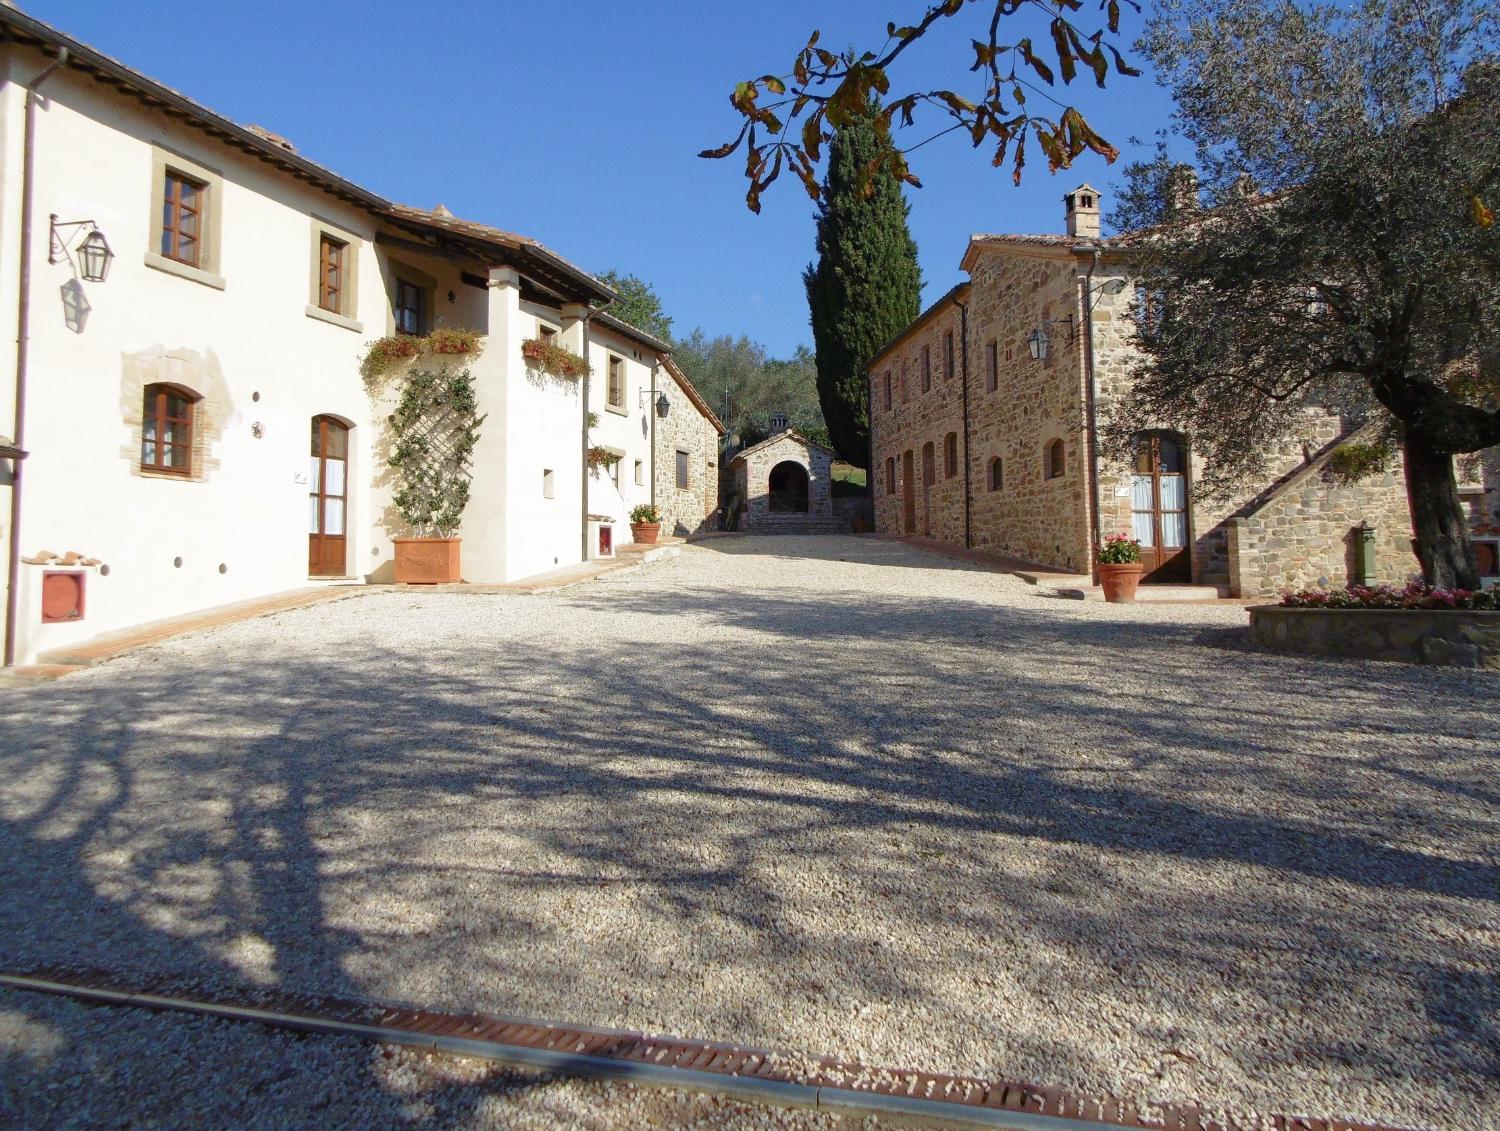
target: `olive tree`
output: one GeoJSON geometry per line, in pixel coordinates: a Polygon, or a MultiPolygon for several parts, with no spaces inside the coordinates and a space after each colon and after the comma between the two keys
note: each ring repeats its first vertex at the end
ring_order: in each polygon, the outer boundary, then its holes
{"type": "MultiPolygon", "coordinates": [[[[1453,457],[1500,443],[1500,249],[1491,208],[1500,178],[1500,66],[1488,54],[1495,30],[1495,11],[1470,0],[1368,0],[1356,5],[1228,0],[1169,0],[1157,8],[1142,47],[1176,97],[1178,129],[1194,145],[1213,208],[1196,212],[1191,193],[1157,198],[1158,211],[1125,219],[1155,224],[1134,237],[1143,284],[1137,317],[1143,350],[1131,393],[1117,409],[1110,432],[1122,441],[1132,419],[1171,419],[1189,431],[1210,472],[1201,486],[1212,494],[1261,470],[1263,454],[1314,406],[1376,423],[1403,460],[1413,526],[1425,578],[1434,585],[1475,587],[1478,576],[1456,485],[1453,457]]],[[[1138,176],[1161,178],[1160,161],[1140,166],[1138,176]]]]}

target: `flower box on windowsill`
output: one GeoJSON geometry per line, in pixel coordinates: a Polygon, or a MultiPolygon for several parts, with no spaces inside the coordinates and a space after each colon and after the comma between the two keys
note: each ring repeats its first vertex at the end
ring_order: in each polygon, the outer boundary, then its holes
{"type": "Polygon", "coordinates": [[[521,344],[522,357],[530,364],[558,377],[576,379],[588,375],[591,371],[590,365],[584,358],[547,338],[524,339],[521,344]]]}

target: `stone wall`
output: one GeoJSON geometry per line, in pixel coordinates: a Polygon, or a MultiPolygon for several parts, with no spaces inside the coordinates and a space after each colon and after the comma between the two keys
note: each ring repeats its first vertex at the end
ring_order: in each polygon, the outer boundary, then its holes
{"type": "Polygon", "coordinates": [[[671,409],[665,418],[656,415],[654,449],[655,501],[660,512],[663,532],[680,535],[716,529],[719,500],[719,432],[689,398],[674,375],[664,365],[659,371],[658,388],[667,393],[671,409]],[[678,486],[678,451],[687,453],[688,484],[685,488],[678,486]]]}
{"type": "Polygon", "coordinates": [[[1283,651],[1354,658],[1500,670],[1500,611],[1311,609],[1266,606],[1250,609],[1250,632],[1253,643],[1283,651]]]}
{"type": "Polygon", "coordinates": [[[974,547],[1061,569],[1086,572],[1091,569],[1087,446],[1084,413],[1082,336],[1071,331],[1080,325],[1079,281],[1072,257],[1066,254],[1035,255],[989,251],[973,265],[970,310],[971,530],[974,547]],[[1032,360],[1026,339],[1044,322],[1051,341],[1050,355],[1045,361],[1032,360]],[[1044,460],[1048,444],[1060,440],[1064,446],[1063,475],[1048,479],[1044,460]],[[989,390],[988,353],[992,343],[997,357],[997,388],[989,390]],[[989,472],[996,457],[1000,460],[1000,484],[994,489],[989,472]]]}
{"type": "Polygon", "coordinates": [[[1412,575],[1420,575],[1420,565],[1413,551],[1408,504],[1399,466],[1349,486],[1332,483],[1325,468],[1333,446],[1278,487],[1263,503],[1228,521],[1229,579],[1231,594],[1244,597],[1267,596],[1289,590],[1345,586],[1357,581],[1361,534],[1355,528],[1367,522],[1375,529],[1374,575],[1363,579],[1367,583],[1404,584],[1412,575]]]}
{"type": "Polygon", "coordinates": [[[798,463],[809,473],[807,518],[830,520],[834,518],[831,493],[833,452],[809,442],[792,432],[787,432],[745,450],[737,456],[734,465],[736,489],[741,499],[745,500],[746,510],[739,523],[739,530],[753,529],[759,523],[783,517],[770,511],[769,479],[772,468],[783,462],[798,463]]]}
{"type": "Polygon", "coordinates": [[[893,534],[910,533],[959,544],[964,542],[963,423],[962,388],[962,322],[960,309],[945,299],[946,307],[936,311],[895,352],[880,361],[873,375],[871,411],[873,461],[868,476],[878,532],[893,534]],[[958,447],[958,461],[951,476],[945,462],[945,442],[951,432],[958,447]],[[945,351],[951,335],[954,350],[953,373],[948,375],[945,351]],[[924,451],[931,453],[931,483],[924,474],[924,451]],[[924,382],[924,357],[930,360],[930,378],[924,382]],[[886,381],[890,381],[890,408],[886,408],[886,381]]]}

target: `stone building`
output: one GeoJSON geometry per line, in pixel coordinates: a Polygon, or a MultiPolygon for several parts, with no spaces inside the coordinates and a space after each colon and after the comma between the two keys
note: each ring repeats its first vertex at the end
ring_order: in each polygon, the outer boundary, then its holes
{"type": "MultiPolygon", "coordinates": [[[[1095,551],[1105,534],[1127,530],[1142,541],[1148,583],[1190,582],[1237,595],[1262,597],[1286,588],[1361,580],[1399,582],[1418,572],[1400,469],[1391,469],[1351,486],[1336,486],[1325,472],[1329,457],[1353,426],[1327,413],[1309,412],[1301,431],[1267,456],[1267,474],[1235,498],[1211,502],[1196,497],[1192,486],[1204,469],[1190,439],[1163,422],[1142,421],[1131,460],[1121,461],[1098,448],[1097,427],[1127,390],[1136,353],[1131,309],[1137,298],[1127,243],[1100,235],[1100,194],[1086,183],[1065,196],[1065,233],[1048,235],[974,235],[961,264],[970,279],[943,296],[870,361],[871,470],[877,530],[963,545],[1078,574],[1093,574],[1095,551]],[[1362,573],[1366,538],[1375,541],[1373,570],[1362,573]]],[[[1496,483],[1469,485],[1474,515],[1494,511],[1496,483]]]]}
{"type": "Polygon", "coordinates": [[[680,536],[715,528],[719,504],[719,463],[720,439],[726,432],[722,423],[669,355],[662,355],[661,371],[666,380],[658,382],[654,428],[654,501],[660,512],[663,530],[680,536]]]}
{"type": "Polygon", "coordinates": [[[836,453],[789,428],[739,452],[730,463],[734,504],[740,510],[737,528],[742,531],[787,533],[791,532],[822,533],[846,529],[846,525],[834,515],[831,467],[836,453]]]}

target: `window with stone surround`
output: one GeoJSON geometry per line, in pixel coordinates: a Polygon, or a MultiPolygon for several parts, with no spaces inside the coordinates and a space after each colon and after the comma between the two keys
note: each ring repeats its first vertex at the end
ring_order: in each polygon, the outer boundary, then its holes
{"type": "Polygon", "coordinates": [[[886,495],[895,495],[896,485],[896,462],[894,457],[887,457],[885,464],[886,495]]]}
{"type": "Polygon", "coordinates": [[[944,466],[945,478],[955,478],[958,472],[958,437],[956,431],[951,431],[945,436],[944,447],[944,466]]]}
{"type": "Polygon", "coordinates": [[[1055,439],[1047,444],[1044,450],[1044,478],[1049,480],[1063,477],[1065,473],[1065,445],[1063,439],[1055,439]]]}
{"type": "Polygon", "coordinates": [[[884,407],[886,411],[890,411],[893,406],[892,389],[892,375],[889,369],[884,372],[884,407]]]}
{"type": "Polygon", "coordinates": [[[986,392],[995,392],[998,386],[998,343],[992,340],[986,346],[986,392]]]}
{"type": "Polygon", "coordinates": [[[945,336],[944,378],[951,381],[955,374],[955,352],[954,337],[952,331],[948,331],[945,336]]]}
{"type": "Polygon", "coordinates": [[[931,387],[931,354],[930,347],[924,346],[922,353],[922,378],[921,389],[924,394],[930,391],[931,387]]]}
{"type": "Polygon", "coordinates": [[[1001,457],[993,457],[990,461],[988,469],[987,481],[988,491],[1000,491],[1003,486],[1003,466],[1001,457]]]}
{"type": "Polygon", "coordinates": [[[901,400],[903,404],[910,402],[910,387],[905,363],[903,362],[900,378],[901,394],[901,400]]]}
{"type": "Polygon", "coordinates": [[[676,459],[676,487],[680,490],[689,490],[689,466],[690,452],[678,448],[675,453],[676,459]]]}

